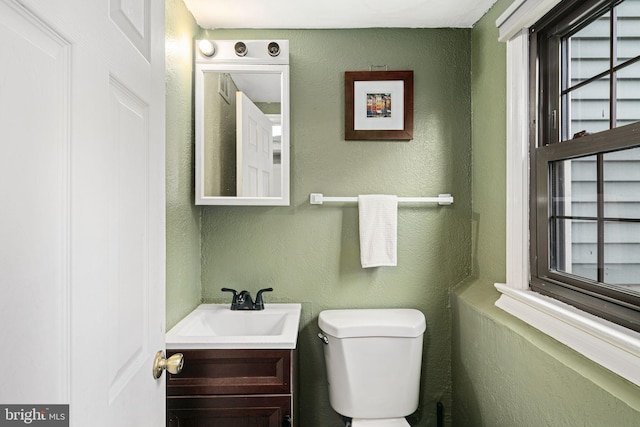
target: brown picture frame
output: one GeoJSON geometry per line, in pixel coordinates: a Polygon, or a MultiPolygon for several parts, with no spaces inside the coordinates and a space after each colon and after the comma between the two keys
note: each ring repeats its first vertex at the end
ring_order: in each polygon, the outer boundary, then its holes
{"type": "Polygon", "coordinates": [[[345,71],[345,140],[394,140],[405,141],[413,139],[413,70],[404,70],[402,71],[345,71]],[[385,101],[391,107],[381,113],[367,108],[367,100],[371,104],[371,99],[377,95],[378,105],[382,104],[384,109],[385,101]],[[402,95],[402,99],[399,105],[395,99],[402,95]]]}

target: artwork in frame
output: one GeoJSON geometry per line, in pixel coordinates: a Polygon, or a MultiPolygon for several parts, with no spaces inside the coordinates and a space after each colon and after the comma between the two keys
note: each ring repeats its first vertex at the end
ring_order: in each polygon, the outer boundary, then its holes
{"type": "Polygon", "coordinates": [[[350,71],[345,73],[345,140],[411,140],[413,136],[413,71],[350,71]]]}

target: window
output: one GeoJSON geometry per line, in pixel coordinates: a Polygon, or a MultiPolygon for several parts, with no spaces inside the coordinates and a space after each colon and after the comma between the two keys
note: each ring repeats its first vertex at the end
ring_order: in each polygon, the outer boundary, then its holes
{"type": "MultiPolygon", "coordinates": [[[[558,4],[561,0],[515,0],[496,21],[499,32],[499,41],[506,42],[506,87],[507,91],[506,150],[506,226],[507,236],[506,283],[495,283],[495,287],[501,294],[495,304],[500,308],[593,361],[640,387],[640,332],[624,327],[553,298],[538,293],[530,288],[531,269],[530,256],[530,217],[529,196],[535,188],[534,183],[530,186],[529,165],[530,150],[529,135],[536,130],[529,106],[538,99],[535,89],[529,82],[538,77],[528,74],[531,54],[538,51],[529,42],[530,28],[558,4]]],[[[598,375],[589,377],[606,388],[607,381],[600,382],[598,375]]]]}
{"type": "Polygon", "coordinates": [[[530,223],[531,287],[534,291],[557,299],[635,331],[640,331],[640,0],[588,1],[567,0],[562,2],[530,29],[531,69],[530,76],[532,117],[530,160],[531,181],[530,223]]]}

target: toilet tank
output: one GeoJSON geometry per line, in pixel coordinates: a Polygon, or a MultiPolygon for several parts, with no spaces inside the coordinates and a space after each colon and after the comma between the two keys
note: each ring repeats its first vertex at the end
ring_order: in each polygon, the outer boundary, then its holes
{"type": "Polygon", "coordinates": [[[324,350],[329,390],[330,403],[334,410],[344,416],[355,418],[391,418],[408,416],[418,408],[423,336],[426,326],[425,317],[420,311],[412,309],[349,309],[347,310],[327,310],[320,313],[318,320],[319,327],[327,338],[324,350]]]}

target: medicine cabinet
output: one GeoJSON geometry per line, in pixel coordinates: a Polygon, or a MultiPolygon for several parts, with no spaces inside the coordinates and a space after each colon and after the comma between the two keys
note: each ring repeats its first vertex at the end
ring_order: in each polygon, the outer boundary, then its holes
{"type": "Polygon", "coordinates": [[[198,40],[195,44],[195,99],[196,191],[195,204],[200,205],[270,205],[281,206],[290,204],[289,89],[289,48],[287,40],[198,40]]]}

